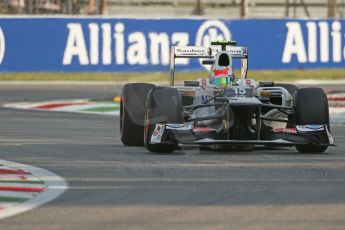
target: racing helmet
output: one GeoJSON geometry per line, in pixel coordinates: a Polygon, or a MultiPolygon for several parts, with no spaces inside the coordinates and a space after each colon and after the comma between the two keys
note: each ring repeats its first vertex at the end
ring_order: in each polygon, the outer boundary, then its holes
{"type": "Polygon", "coordinates": [[[235,77],[232,70],[232,59],[230,55],[225,51],[222,51],[217,54],[215,58],[215,61],[212,67],[210,74],[211,81],[215,86],[220,87],[227,87],[232,85],[235,80],[234,77],[235,77]]]}

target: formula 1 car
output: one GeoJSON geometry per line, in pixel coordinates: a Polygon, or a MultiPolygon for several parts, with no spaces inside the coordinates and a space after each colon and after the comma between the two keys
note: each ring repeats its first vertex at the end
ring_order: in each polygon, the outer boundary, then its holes
{"type": "Polygon", "coordinates": [[[170,87],[164,87],[146,83],[132,83],[124,85],[122,92],[120,112],[120,130],[122,143],[127,146],[144,146],[150,151],[156,153],[169,153],[174,151],[178,145],[198,145],[220,149],[235,147],[276,146],[295,146],[299,152],[323,152],[330,146],[334,145],[334,141],[330,133],[330,124],[327,97],[321,88],[300,88],[291,84],[276,84],[272,82],[261,82],[257,83],[252,79],[247,79],[248,61],[247,47],[236,46],[236,42],[231,41],[212,42],[210,47],[187,46],[183,47],[171,46],[170,87]],[[209,76],[191,81],[185,81],[183,86],[174,86],[175,58],[202,58],[203,64],[211,66],[209,76]],[[240,77],[236,78],[233,68],[233,62],[236,58],[240,60],[240,77]]]}

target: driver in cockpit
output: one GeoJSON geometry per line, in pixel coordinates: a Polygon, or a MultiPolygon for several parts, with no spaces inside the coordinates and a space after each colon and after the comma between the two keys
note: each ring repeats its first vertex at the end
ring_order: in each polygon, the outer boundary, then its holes
{"type": "Polygon", "coordinates": [[[218,53],[215,58],[215,62],[212,66],[209,77],[210,84],[211,84],[217,87],[225,88],[231,86],[236,81],[235,76],[232,67],[232,57],[225,51],[218,53]]]}

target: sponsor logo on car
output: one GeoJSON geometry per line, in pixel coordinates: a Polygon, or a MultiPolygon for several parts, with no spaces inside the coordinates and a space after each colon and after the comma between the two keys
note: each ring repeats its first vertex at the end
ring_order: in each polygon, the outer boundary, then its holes
{"type": "Polygon", "coordinates": [[[161,131],[162,127],[161,129],[161,125],[157,125],[156,128],[153,133],[152,136],[156,136],[154,137],[158,136],[161,131]]]}
{"type": "Polygon", "coordinates": [[[206,95],[202,95],[201,98],[202,103],[206,103],[210,101],[212,97],[213,96],[206,95]]]}
{"type": "Polygon", "coordinates": [[[167,124],[166,127],[166,129],[174,130],[185,131],[192,130],[192,125],[184,124],[167,124]]]}
{"type": "Polygon", "coordinates": [[[175,51],[176,55],[192,55],[197,56],[201,54],[202,55],[203,55],[208,53],[208,50],[206,48],[202,47],[177,47],[175,51]]]}
{"type": "Polygon", "coordinates": [[[194,129],[193,127],[193,132],[198,133],[202,133],[203,131],[203,133],[207,132],[205,133],[214,131],[217,129],[206,127],[195,127],[194,129]]]}
{"type": "Polygon", "coordinates": [[[315,130],[322,129],[323,129],[323,126],[321,125],[307,125],[304,127],[315,130]]]}
{"type": "Polygon", "coordinates": [[[151,138],[150,142],[153,143],[161,143],[162,138],[164,131],[165,128],[164,125],[160,124],[156,124],[155,128],[151,136],[151,138]]]}
{"type": "Polygon", "coordinates": [[[293,134],[297,134],[297,132],[296,128],[277,128],[272,130],[274,131],[272,132],[279,133],[293,134]]]}
{"type": "Polygon", "coordinates": [[[296,128],[298,132],[311,132],[320,131],[324,131],[325,129],[323,125],[296,125],[296,128]]]}

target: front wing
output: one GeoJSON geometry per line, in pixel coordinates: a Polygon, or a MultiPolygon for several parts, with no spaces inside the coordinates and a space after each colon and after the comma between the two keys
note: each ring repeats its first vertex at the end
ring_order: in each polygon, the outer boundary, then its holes
{"type": "Polygon", "coordinates": [[[156,124],[155,129],[151,136],[150,144],[169,143],[173,140],[181,144],[187,144],[210,145],[214,144],[227,145],[257,145],[286,146],[306,145],[310,144],[315,145],[320,145],[335,146],[334,141],[328,129],[328,125],[312,125],[296,126],[296,128],[286,128],[272,129],[269,135],[262,139],[244,140],[220,139],[219,136],[225,136],[219,133],[221,129],[206,127],[193,127],[193,124],[156,124]]]}

